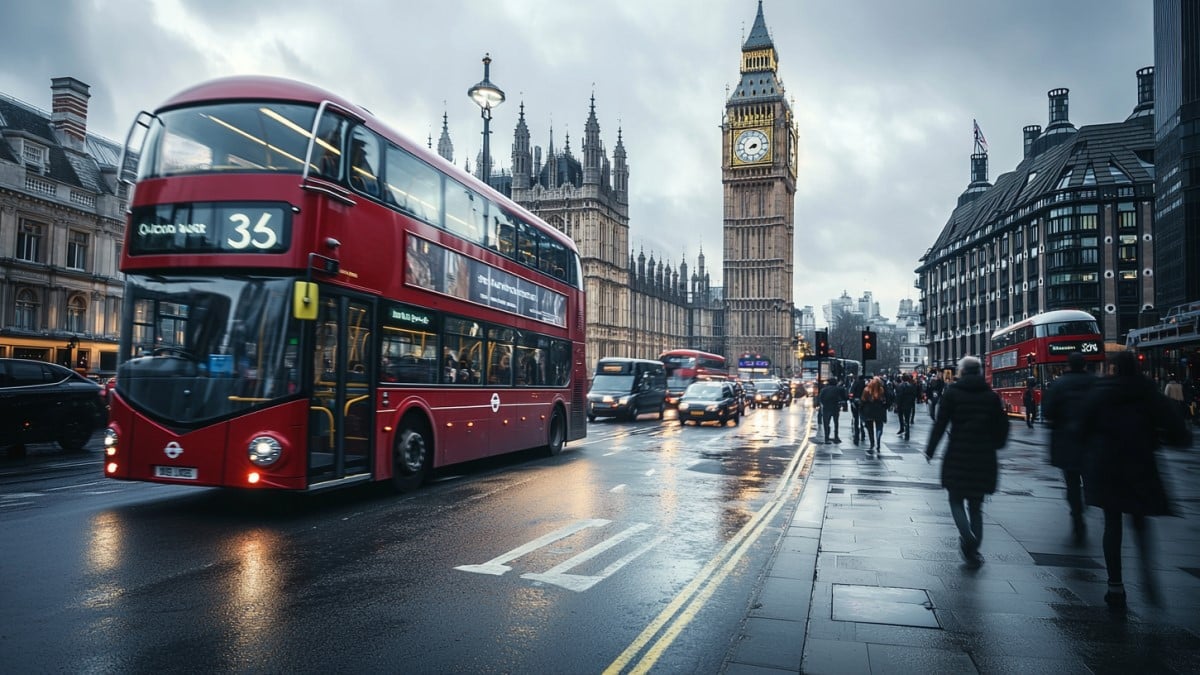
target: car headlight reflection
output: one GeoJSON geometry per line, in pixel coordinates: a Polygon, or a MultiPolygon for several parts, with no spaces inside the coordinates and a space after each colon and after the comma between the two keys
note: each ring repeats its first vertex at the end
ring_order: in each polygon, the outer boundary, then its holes
{"type": "Polygon", "coordinates": [[[257,466],[264,467],[272,465],[280,458],[282,451],[282,447],[277,439],[267,436],[262,436],[254,438],[250,443],[248,450],[249,460],[257,466]]]}

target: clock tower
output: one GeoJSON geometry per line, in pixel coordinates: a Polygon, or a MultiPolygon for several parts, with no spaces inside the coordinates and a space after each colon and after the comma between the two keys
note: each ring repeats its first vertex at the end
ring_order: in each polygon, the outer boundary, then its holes
{"type": "Polygon", "coordinates": [[[758,353],[771,359],[773,371],[788,373],[795,364],[792,349],[794,207],[797,145],[795,123],[777,72],[778,57],[764,20],[761,0],[753,26],[741,50],[740,80],[725,105],[722,126],[722,177],[724,202],[723,239],[727,358],[734,363],[743,353],[758,353]]]}

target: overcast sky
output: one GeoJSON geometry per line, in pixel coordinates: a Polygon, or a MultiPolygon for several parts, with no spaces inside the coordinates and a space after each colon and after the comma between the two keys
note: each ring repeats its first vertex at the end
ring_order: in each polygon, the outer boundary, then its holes
{"type": "MultiPolygon", "coordinates": [[[[74,76],[90,85],[89,130],[120,142],[138,110],[153,109],[175,92],[206,79],[237,74],[268,74],[308,81],[361,104],[398,130],[422,141],[438,134],[446,111],[458,165],[481,150],[481,119],[465,91],[482,78],[483,52],[492,56],[491,78],[509,97],[494,113],[491,150],[499,168],[509,168],[513,130],[522,100],[534,143],[546,147],[552,123],[559,148],[568,134],[578,157],[592,91],[609,158],[621,126],[630,166],[630,244],[677,267],[684,253],[691,268],[702,245],[715,283],[720,284],[722,251],[721,122],[728,88],[738,80],[740,47],[754,20],[757,0],[609,0],[601,3],[560,0],[317,1],[309,0],[45,0],[5,3],[0,51],[0,91],[48,111],[51,77],[74,76]]],[[[1145,0],[764,0],[764,14],[779,56],[779,74],[793,103],[801,142],[795,212],[795,304],[818,308],[842,293],[873,292],[885,316],[894,317],[899,299],[918,299],[913,271],[942,228],[970,178],[973,118],[978,120],[990,147],[989,179],[1013,169],[1022,157],[1022,126],[1048,123],[1048,89],[1070,88],[1070,119],[1076,126],[1124,120],[1136,105],[1136,69],[1153,64],[1152,3],[1145,0]]]]}

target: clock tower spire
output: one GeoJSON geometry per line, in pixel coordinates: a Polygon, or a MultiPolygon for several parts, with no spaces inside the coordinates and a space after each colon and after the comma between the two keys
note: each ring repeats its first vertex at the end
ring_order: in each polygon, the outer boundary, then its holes
{"type": "Polygon", "coordinates": [[[778,55],[765,22],[761,0],[752,29],[742,46],[738,81],[726,103],[721,129],[724,207],[724,274],[726,309],[727,358],[735,360],[745,353],[759,354],[771,360],[773,372],[787,375],[795,366],[791,349],[793,300],[794,198],[796,187],[796,131],[792,111],[778,75],[778,55]]]}

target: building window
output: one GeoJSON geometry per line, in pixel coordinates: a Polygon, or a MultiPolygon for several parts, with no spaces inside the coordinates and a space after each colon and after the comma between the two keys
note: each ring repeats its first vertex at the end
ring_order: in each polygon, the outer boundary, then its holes
{"type": "Polygon", "coordinates": [[[17,258],[24,261],[35,262],[41,262],[41,246],[43,235],[43,225],[22,219],[19,226],[17,240],[17,258]]]}
{"type": "Polygon", "coordinates": [[[23,289],[17,292],[16,298],[14,316],[14,327],[26,330],[34,330],[37,324],[37,314],[39,307],[36,295],[30,289],[23,289]]]}
{"type": "Polygon", "coordinates": [[[68,269],[79,270],[87,270],[86,266],[89,238],[87,233],[72,230],[69,233],[66,265],[68,269]]]}
{"type": "Polygon", "coordinates": [[[1118,260],[1121,262],[1137,262],[1137,248],[1138,237],[1135,235],[1123,235],[1119,236],[1118,260]]]}
{"type": "Polygon", "coordinates": [[[85,332],[86,302],[83,297],[77,295],[68,300],[66,330],[73,333],[81,333],[85,332]]]}

